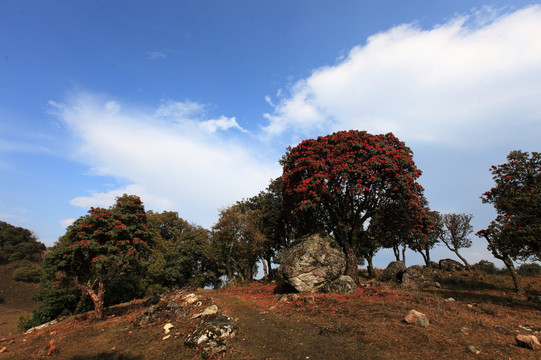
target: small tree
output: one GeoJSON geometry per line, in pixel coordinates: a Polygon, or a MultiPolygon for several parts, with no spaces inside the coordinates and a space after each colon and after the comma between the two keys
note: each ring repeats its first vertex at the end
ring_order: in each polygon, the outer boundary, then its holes
{"type": "Polygon", "coordinates": [[[471,271],[471,267],[463,256],[459,255],[459,249],[464,248],[469,248],[472,243],[468,237],[473,231],[473,227],[470,225],[473,215],[463,214],[465,213],[459,214],[452,213],[450,214],[444,214],[442,218],[443,230],[440,235],[440,239],[446,246],[450,250],[456,254],[465,265],[468,270],[471,271]]]}
{"type": "Polygon", "coordinates": [[[256,264],[262,255],[267,240],[261,229],[262,221],[261,210],[251,210],[248,201],[241,201],[221,211],[218,223],[213,228],[212,250],[214,254],[214,259],[223,274],[227,276],[230,281],[237,279],[241,281],[252,280],[256,272],[257,268],[256,264]]]}
{"type": "Polygon", "coordinates": [[[423,222],[413,238],[408,245],[411,249],[420,253],[425,262],[426,266],[431,266],[430,251],[433,248],[439,243],[443,230],[442,216],[436,211],[430,211],[427,206],[425,209],[425,215],[422,220],[423,222]]]}
{"type": "Polygon", "coordinates": [[[141,260],[149,255],[153,238],[146,225],[146,216],[144,207],[139,197],[131,195],[124,195],[116,199],[116,203],[110,209],[96,208],[91,208],[87,215],[79,218],[67,230],[66,234],[60,238],[50,253],[46,255],[44,268],[49,278],[54,282],[51,286],[59,288],[70,283],[74,285],[83,293],[87,293],[94,305],[96,319],[102,319],[104,315],[104,301],[105,293],[108,283],[124,273],[136,272],[141,270],[141,260]]]}
{"type": "Polygon", "coordinates": [[[491,167],[491,172],[496,185],[481,196],[483,203],[493,204],[497,213],[496,219],[491,222],[487,229],[479,231],[477,235],[486,239],[488,243],[488,247],[497,259],[502,260],[513,278],[517,292],[522,292],[513,262],[517,260],[526,260],[530,259],[541,260],[541,153],[533,152],[511,151],[507,157],[507,163],[491,167]]]}

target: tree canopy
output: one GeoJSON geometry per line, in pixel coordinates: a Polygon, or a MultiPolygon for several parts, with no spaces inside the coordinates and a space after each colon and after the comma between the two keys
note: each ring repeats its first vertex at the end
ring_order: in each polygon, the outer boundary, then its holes
{"type": "Polygon", "coordinates": [[[482,201],[493,205],[497,213],[497,217],[488,227],[485,231],[492,236],[494,246],[508,254],[511,258],[525,260],[532,258],[541,262],[541,153],[533,152],[512,151],[507,157],[507,163],[491,167],[491,172],[496,185],[481,196],[482,201]]]}
{"type": "Polygon", "coordinates": [[[528,259],[541,260],[541,154],[536,152],[531,153],[519,151],[511,151],[507,157],[507,162],[498,166],[492,165],[491,172],[496,185],[481,196],[482,202],[494,205],[497,215],[487,228],[480,231],[476,234],[486,239],[488,243],[488,248],[495,257],[503,261],[513,278],[517,292],[523,292],[512,260],[524,260],[528,259]]]}
{"type": "Polygon", "coordinates": [[[21,227],[17,227],[5,222],[0,221],[0,261],[32,260],[41,260],[41,257],[46,248],[44,244],[38,241],[35,235],[29,230],[21,227]]]}
{"type": "Polygon", "coordinates": [[[124,195],[117,198],[116,204],[108,209],[100,208],[91,208],[86,216],[81,217],[68,227],[66,234],[62,236],[45,258],[45,270],[54,282],[53,286],[61,287],[70,283],[89,295],[94,304],[96,318],[103,318],[105,291],[108,283],[123,273],[136,272],[140,269],[142,259],[147,257],[153,244],[153,237],[146,224],[147,220],[143,204],[138,196],[124,195]]]}
{"type": "MultiPolygon", "coordinates": [[[[378,211],[388,204],[405,202],[408,215],[413,219],[422,220],[423,214],[422,194],[424,189],[415,181],[421,175],[421,171],[415,166],[410,149],[391,133],[383,135],[372,135],[364,131],[352,131],[335,132],[334,134],[304,141],[288,151],[282,160],[283,166],[283,192],[284,206],[290,214],[297,235],[310,232],[323,230],[332,235],[342,247],[347,257],[347,274],[357,281],[357,251],[370,241],[366,229],[367,222],[376,215],[378,211]]],[[[413,227],[421,227],[421,222],[414,222],[413,227]]]]}
{"type": "Polygon", "coordinates": [[[148,294],[158,293],[168,288],[191,286],[192,287],[202,287],[213,284],[217,281],[216,269],[211,260],[211,245],[209,233],[206,229],[188,222],[180,217],[177,212],[165,211],[161,213],[156,213],[148,211],[148,226],[155,236],[155,243],[159,246],[153,248],[149,261],[148,272],[143,282],[148,294]]]}

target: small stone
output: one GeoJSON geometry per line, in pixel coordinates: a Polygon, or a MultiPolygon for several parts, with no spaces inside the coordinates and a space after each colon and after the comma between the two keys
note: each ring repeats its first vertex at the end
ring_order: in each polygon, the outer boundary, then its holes
{"type": "Polygon", "coordinates": [[[170,323],[169,323],[165,325],[164,325],[163,329],[165,334],[169,334],[170,333],[170,329],[174,327],[174,325],[170,323]]]}
{"type": "Polygon", "coordinates": [[[517,345],[526,348],[533,350],[536,350],[541,349],[541,345],[538,340],[536,336],[532,335],[517,335],[515,338],[517,345]]]}
{"type": "Polygon", "coordinates": [[[404,321],[410,324],[416,324],[420,326],[425,328],[429,326],[429,321],[425,314],[419,312],[415,310],[410,310],[406,315],[404,319],[404,321]]]}
{"type": "Polygon", "coordinates": [[[468,309],[469,308],[473,308],[473,305],[471,304],[467,304],[468,309]]]}
{"type": "Polygon", "coordinates": [[[192,304],[199,300],[199,297],[196,295],[192,293],[183,297],[182,300],[188,304],[192,304]]]}
{"type": "Polygon", "coordinates": [[[218,309],[217,305],[213,304],[205,309],[203,312],[196,314],[193,315],[192,318],[193,319],[203,316],[216,314],[217,313],[219,309],[218,309]]]}
{"type": "Polygon", "coordinates": [[[162,340],[166,340],[170,338],[171,336],[172,335],[167,335],[163,337],[162,340]]]}
{"type": "Polygon", "coordinates": [[[480,350],[474,346],[473,345],[469,345],[468,348],[469,351],[474,354],[479,354],[480,352],[480,350]]]}
{"type": "Polygon", "coordinates": [[[439,288],[441,288],[442,287],[440,283],[438,282],[434,282],[434,287],[439,288]]]}
{"type": "Polygon", "coordinates": [[[451,297],[444,300],[447,302],[454,302],[455,300],[455,299],[451,297]]]}
{"type": "Polygon", "coordinates": [[[459,331],[464,334],[470,334],[468,333],[472,330],[468,327],[461,327],[459,331]]]}
{"type": "Polygon", "coordinates": [[[7,347],[5,346],[0,349],[0,353],[3,353],[7,351],[7,347]]]}

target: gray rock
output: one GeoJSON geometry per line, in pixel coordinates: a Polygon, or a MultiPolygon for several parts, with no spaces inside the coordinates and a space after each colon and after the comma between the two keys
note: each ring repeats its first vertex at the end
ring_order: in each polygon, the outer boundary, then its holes
{"type": "Polygon", "coordinates": [[[440,270],[447,271],[460,271],[465,270],[465,266],[457,261],[450,259],[443,259],[439,261],[439,266],[440,270]]]}
{"type": "Polygon", "coordinates": [[[185,343],[187,346],[194,347],[200,346],[202,355],[205,359],[210,358],[216,354],[223,352],[227,350],[227,340],[235,336],[235,328],[233,318],[229,316],[219,315],[213,315],[201,320],[193,332],[188,335],[185,339],[185,343]]]}
{"type": "Polygon", "coordinates": [[[409,267],[402,273],[401,282],[403,286],[410,287],[415,287],[420,284],[425,280],[423,273],[423,267],[418,265],[414,265],[409,267]]]}
{"type": "Polygon", "coordinates": [[[154,296],[144,301],[143,304],[144,307],[148,307],[150,306],[157,305],[163,299],[161,296],[157,295],[154,296]]]}
{"type": "Polygon", "coordinates": [[[139,315],[137,317],[134,322],[134,326],[144,326],[148,324],[152,323],[156,321],[158,317],[157,315],[158,315],[155,307],[149,307],[139,315]]]}
{"type": "Polygon", "coordinates": [[[343,293],[343,294],[356,292],[357,286],[351,277],[346,275],[339,276],[339,278],[332,281],[324,284],[319,290],[320,292],[325,293],[343,293]]]}
{"type": "Polygon", "coordinates": [[[279,271],[284,280],[295,288],[298,292],[317,292],[325,283],[330,282],[338,278],[344,273],[346,266],[346,259],[344,254],[338,243],[328,236],[324,236],[316,234],[306,238],[282,252],[279,271]]]}
{"type": "Polygon", "coordinates": [[[392,280],[394,281],[398,281],[401,279],[402,275],[406,270],[406,268],[403,262],[401,261],[392,261],[387,267],[384,271],[379,277],[378,280],[383,282],[392,280]]]}

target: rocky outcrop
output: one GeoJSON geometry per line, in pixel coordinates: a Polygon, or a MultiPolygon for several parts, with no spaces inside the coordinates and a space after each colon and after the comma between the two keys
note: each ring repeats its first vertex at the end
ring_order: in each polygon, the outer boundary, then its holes
{"type": "Polygon", "coordinates": [[[424,269],[421,265],[414,265],[409,267],[402,273],[401,280],[401,285],[410,288],[414,288],[420,285],[424,285],[425,281],[425,276],[423,275],[424,269]]]}
{"type": "Polygon", "coordinates": [[[284,280],[300,292],[317,292],[325,285],[334,281],[344,274],[346,266],[346,258],[340,246],[331,237],[316,234],[308,237],[287,249],[282,253],[279,271],[284,280]]]}
{"type": "Polygon", "coordinates": [[[384,282],[393,280],[394,281],[400,281],[402,277],[402,275],[406,269],[404,262],[400,261],[393,261],[389,263],[389,264],[382,274],[379,276],[378,280],[384,282]]]}
{"type": "Polygon", "coordinates": [[[212,314],[212,315],[204,316],[193,332],[188,335],[185,340],[185,344],[188,346],[201,348],[201,353],[204,359],[210,358],[217,354],[227,350],[227,340],[235,336],[235,328],[233,318],[229,316],[212,314]]]}
{"type": "Polygon", "coordinates": [[[326,293],[343,293],[341,294],[352,293],[357,290],[357,286],[351,277],[346,275],[343,275],[336,279],[330,282],[325,283],[319,290],[319,292],[326,293]]]}
{"type": "Polygon", "coordinates": [[[451,271],[449,272],[456,271],[461,271],[465,270],[465,266],[457,261],[450,259],[443,259],[439,261],[439,266],[440,270],[445,271],[451,271]]]}

